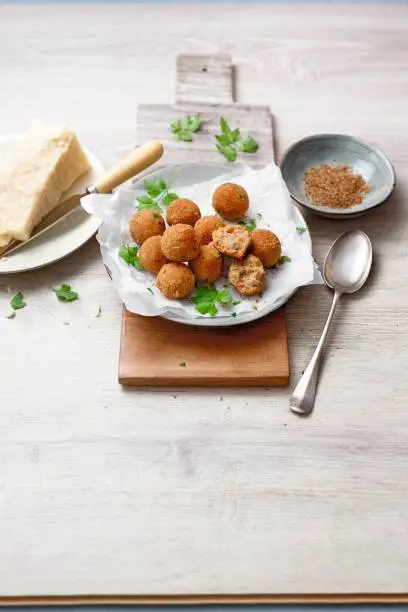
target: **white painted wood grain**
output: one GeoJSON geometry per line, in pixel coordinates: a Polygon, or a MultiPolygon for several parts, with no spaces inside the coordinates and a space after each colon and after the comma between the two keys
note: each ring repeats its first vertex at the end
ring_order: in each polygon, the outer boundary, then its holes
{"type": "MultiPolygon", "coordinates": [[[[7,307],[7,289],[24,291],[28,306],[12,321],[0,319],[0,538],[0,594],[122,593],[383,592],[408,591],[408,410],[407,236],[408,156],[406,148],[408,75],[407,6],[303,7],[255,6],[154,6],[0,6],[0,132],[21,131],[33,116],[64,120],[76,128],[82,140],[109,165],[136,143],[136,108],[139,103],[172,103],[176,53],[230,53],[237,68],[237,98],[241,103],[268,104],[276,118],[278,153],[302,136],[315,132],[347,132],[379,144],[394,163],[399,181],[396,195],[387,205],[356,221],[338,222],[309,217],[318,261],[338,232],[358,225],[373,238],[376,264],[366,290],[344,301],[336,319],[313,417],[303,421],[288,413],[289,390],[185,391],[123,391],[115,383],[121,306],[107,278],[94,241],[66,261],[38,273],[0,279],[0,306],[7,307]],[[49,287],[68,280],[82,296],[77,304],[58,304],[49,287]],[[97,320],[90,315],[95,303],[102,303],[102,315],[97,320]]],[[[310,357],[328,309],[330,295],[322,286],[300,291],[287,307],[294,383],[310,357]]]]}

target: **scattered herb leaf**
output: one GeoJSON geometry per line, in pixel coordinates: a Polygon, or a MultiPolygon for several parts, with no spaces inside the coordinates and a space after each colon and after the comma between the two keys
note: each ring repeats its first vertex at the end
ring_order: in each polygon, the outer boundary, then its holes
{"type": "Polygon", "coordinates": [[[282,255],[276,263],[271,267],[276,268],[277,268],[281,266],[282,264],[287,263],[292,261],[290,257],[285,255],[282,255]]]}
{"type": "Polygon", "coordinates": [[[262,213],[257,213],[256,217],[257,217],[258,220],[262,220],[262,213]]]}
{"type": "Polygon", "coordinates": [[[128,265],[133,267],[142,272],[144,269],[139,259],[138,251],[138,247],[135,245],[122,245],[119,250],[119,255],[128,265]]]}
{"type": "Polygon", "coordinates": [[[169,192],[162,198],[161,202],[163,205],[167,207],[170,203],[177,199],[178,199],[178,195],[174,193],[170,192],[169,192]]]}
{"type": "Polygon", "coordinates": [[[231,129],[231,128],[227,120],[221,116],[220,121],[221,134],[215,135],[216,142],[216,149],[230,162],[235,162],[239,152],[248,153],[254,153],[258,150],[259,146],[252,136],[249,135],[242,140],[240,128],[231,129]]]}
{"type": "Polygon", "coordinates": [[[219,302],[222,304],[229,304],[233,301],[233,296],[231,288],[227,286],[222,289],[222,290],[218,291],[217,300],[219,302]]]}
{"type": "Polygon", "coordinates": [[[232,316],[234,319],[237,315],[237,313],[235,312],[234,313],[233,311],[232,316]]]}
{"type": "Polygon", "coordinates": [[[297,226],[296,228],[296,232],[300,235],[301,235],[307,231],[307,228],[303,226],[297,226]]]}
{"type": "Polygon", "coordinates": [[[78,293],[72,290],[70,285],[66,284],[61,284],[61,286],[53,289],[56,295],[59,300],[65,302],[69,302],[74,301],[78,299],[78,293]]]}
{"type": "Polygon", "coordinates": [[[217,144],[216,147],[219,152],[230,162],[235,162],[238,156],[237,151],[233,148],[227,145],[223,145],[217,144]]]}
{"type": "Polygon", "coordinates": [[[247,136],[240,144],[240,151],[247,153],[254,153],[259,149],[259,145],[258,144],[251,136],[247,136]]]}
{"type": "Polygon", "coordinates": [[[186,362],[180,362],[179,365],[181,367],[185,367],[187,366],[186,362]]]}
{"type": "Polygon", "coordinates": [[[233,301],[232,302],[232,306],[235,306],[240,304],[241,302],[241,300],[235,300],[233,301]]]}
{"type": "Polygon", "coordinates": [[[18,292],[10,301],[10,305],[13,309],[14,310],[18,310],[24,308],[26,305],[23,294],[22,292],[18,292]]]}
{"type": "Polygon", "coordinates": [[[147,290],[151,295],[155,295],[154,294],[152,289],[148,287],[147,290]]]}
{"type": "Polygon", "coordinates": [[[144,188],[149,196],[154,197],[152,198],[156,197],[162,193],[167,188],[166,184],[162,179],[158,179],[157,181],[146,179],[144,182],[144,188]]]}
{"type": "Polygon", "coordinates": [[[201,127],[201,114],[197,114],[192,116],[186,115],[170,124],[170,128],[173,133],[177,141],[191,142],[193,139],[193,134],[199,131],[201,127]]]}
{"type": "Polygon", "coordinates": [[[142,196],[137,196],[138,208],[139,211],[150,209],[156,210],[161,212],[161,210],[157,203],[154,199],[147,195],[140,195],[142,196]]]}
{"type": "Polygon", "coordinates": [[[221,256],[219,252],[217,251],[212,251],[211,253],[211,257],[214,258],[220,258],[221,256]]]}
{"type": "Polygon", "coordinates": [[[249,219],[245,221],[243,220],[239,221],[239,225],[243,226],[244,227],[249,231],[247,232],[252,232],[257,226],[256,219],[249,219]]]}
{"type": "Polygon", "coordinates": [[[218,303],[225,307],[231,305],[233,298],[232,289],[226,284],[222,289],[218,290],[212,283],[208,285],[198,282],[195,295],[191,298],[197,311],[198,312],[203,315],[209,314],[211,316],[215,316],[218,311],[216,304],[218,303]]]}
{"type": "Polygon", "coordinates": [[[162,212],[161,206],[167,207],[170,203],[178,198],[177,194],[169,191],[171,185],[166,183],[162,178],[157,180],[144,180],[144,186],[146,193],[136,197],[138,211],[152,209],[160,213],[162,212]]]}

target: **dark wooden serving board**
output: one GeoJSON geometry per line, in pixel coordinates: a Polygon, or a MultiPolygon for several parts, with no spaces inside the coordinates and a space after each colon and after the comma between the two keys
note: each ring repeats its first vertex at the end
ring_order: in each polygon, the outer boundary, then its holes
{"type": "MultiPolygon", "coordinates": [[[[201,328],[174,323],[158,317],[152,318],[131,314],[124,309],[123,315],[119,369],[119,382],[124,385],[143,386],[286,386],[289,381],[289,365],[285,314],[281,310],[254,323],[226,328],[201,328]]],[[[215,151],[213,134],[218,131],[220,117],[225,115],[233,125],[249,132],[260,144],[259,152],[246,158],[251,165],[262,166],[274,159],[272,118],[268,107],[235,104],[233,100],[233,67],[228,56],[179,56],[177,64],[176,105],[140,105],[138,117],[138,131],[139,143],[152,138],[162,141],[165,147],[164,163],[179,164],[195,161],[223,163],[223,158],[215,151]],[[180,143],[173,140],[167,126],[182,114],[200,112],[204,120],[204,126],[191,143],[180,143]]]]}

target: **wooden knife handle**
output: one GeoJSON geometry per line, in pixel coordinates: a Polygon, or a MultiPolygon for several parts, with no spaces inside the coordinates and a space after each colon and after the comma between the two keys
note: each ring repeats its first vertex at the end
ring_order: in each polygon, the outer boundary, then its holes
{"type": "Polygon", "coordinates": [[[163,146],[160,142],[154,141],[148,141],[133,151],[105,174],[88,190],[100,193],[111,193],[114,189],[150,166],[159,160],[163,154],[163,146]]]}

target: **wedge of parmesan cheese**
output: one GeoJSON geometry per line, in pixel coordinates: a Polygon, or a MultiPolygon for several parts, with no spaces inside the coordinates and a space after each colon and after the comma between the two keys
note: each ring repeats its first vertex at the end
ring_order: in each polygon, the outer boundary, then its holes
{"type": "Polygon", "coordinates": [[[7,245],[12,239],[27,240],[35,227],[43,217],[59,204],[62,194],[70,188],[77,179],[89,171],[91,166],[75,134],[64,126],[48,124],[42,121],[35,121],[21,142],[7,160],[4,168],[0,173],[0,247],[7,245]]]}

